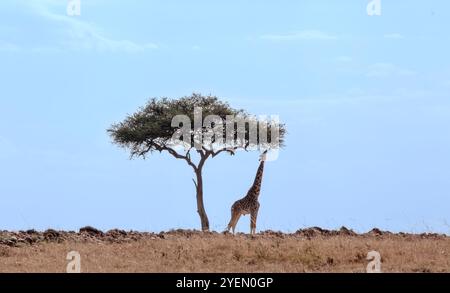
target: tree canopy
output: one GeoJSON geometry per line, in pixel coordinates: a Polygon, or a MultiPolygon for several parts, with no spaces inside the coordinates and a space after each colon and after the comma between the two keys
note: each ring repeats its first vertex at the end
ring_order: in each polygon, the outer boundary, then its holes
{"type": "Polygon", "coordinates": [[[213,115],[217,118],[211,120],[210,128],[206,127],[202,120],[199,128],[190,127],[189,136],[190,145],[183,144],[187,152],[196,146],[195,142],[201,137],[211,136],[209,141],[213,144],[218,142],[217,137],[212,134],[223,131],[222,136],[225,143],[227,138],[233,139],[234,145],[227,145],[223,143],[215,149],[207,145],[197,148],[197,152],[214,156],[219,152],[226,151],[234,154],[234,150],[254,148],[257,144],[266,149],[282,147],[284,143],[285,128],[284,124],[271,122],[267,128],[267,141],[262,142],[260,138],[261,131],[260,127],[256,127],[256,140],[250,141],[252,122],[256,126],[261,121],[256,117],[250,115],[241,109],[234,109],[226,102],[220,101],[216,96],[203,96],[199,94],[192,95],[177,99],[160,98],[160,99],[153,98],[143,107],[120,123],[114,124],[108,131],[112,137],[114,142],[120,146],[129,149],[132,157],[139,156],[145,157],[148,153],[155,151],[167,151],[173,155],[177,152],[175,148],[180,145],[180,141],[174,141],[173,138],[177,131],[184,140],[186,133],[181,133],[179,127],[174,127],[173,122],[174,117],[181,115],[188,117],[190,121],[195,121],[195,114],[196,108],[201,108],[201,119],[213,115]],[[246,122],[240,129],[237,123],[226,125],[227,118],[231,116],[236,117],[246,122]],[[278,128],[276,138],[271,137],[274,127],[278,128]],[[224,122],[223,127],[219,128],[218,117],[224,122]],[[215,126],[219,129],[214,132],[215,126]],[[240,132],[242,136],[238,137],[240,132]]]}

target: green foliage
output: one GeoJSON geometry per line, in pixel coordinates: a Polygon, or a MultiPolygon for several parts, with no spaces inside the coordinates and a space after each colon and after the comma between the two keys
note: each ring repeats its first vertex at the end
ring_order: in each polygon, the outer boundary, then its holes
{"type": "MultiPolygon", "coordinates": [[[[179,99],[173,99],[163,98],[159,99],[153,98],[145,106],[141,108],[135,113],[129,116],[123,121],[113,125],[108,131],[112,138],[114,143],[131,151],[131,156],[145,156],[148,152],[165,150],[175,155],[174,146],[172,138],[179,129],[172,127],[172,119],[177,115],[185,115],[189,117],[193,125],[194,119],[194,109],[199,106],[202,110],[202,114],[203,118],[209,115],[218,115],[224,122],[229,115],[244,117],[250,121],[258,122],[257,118],[249,115],[243,110],[233,109],[228,103],[221,101],[216,96],[203,96],[195,93],[190,96],[183,97],[179,99]]],[[[240,141],[238,145],[226,151],[233,152],[238,148],[247,149],[249,146],[249,125],[245,125],[245,132],[244,141],[240,141]]],[[[284,141],[284,136],[286,132],[283,124],[278,124],[280,146],[282,146],[284,141]]],[[[203,153],[201,155],[213,155],[218,154],[203,146],[203,150],[196,150],[203,153]]],[[[196,130],[193,127],[189,134],[195,139],[196,130]]],[[[237,128],[235,126],[232,137],[237,138],[237,128]]],[[[200,131],[204,134],[208,130],[203,127],[200,131]]],[[[271,127],[268,128],[268,135],[270,138],[271,127]]],[[[195,146],[193,142],[188,149],[189,150],[195,146]]],[[[265,146],[270,149],[271,145],[265,146]]],[[[226,135],[224,130],[223,137],[226,135]]]]}

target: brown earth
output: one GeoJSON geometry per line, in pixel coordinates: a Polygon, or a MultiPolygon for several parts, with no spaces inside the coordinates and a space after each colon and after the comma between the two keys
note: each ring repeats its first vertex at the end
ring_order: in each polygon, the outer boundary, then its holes
{"type": "Polygon", "coordinates": [[[39,232],[33,230],[16,232],[0,231],[0,272],[65,272],[68,261],[66,257],[69,251],[78,251],[81,256],[81,272],[365,272],[368,262],[366,258],[369,251],[375,250],[381,254],[382,272],[450,272],[450,237],[439,234],[419,234],[393,233],[374,229],[367,233],[358,234],[344,227],[339,230],[326,230],[317,227],[299,230],[295,233],[287,234],[281,232],[265,231],[253,236],[242,234],[232,235],[227,233],[203,232],[188,230],[176,230],[167,232],[155,233],[115,230],[104,232],[91,227],[86,227],[77,232],[70,232],[50,230],[39,232]]]}

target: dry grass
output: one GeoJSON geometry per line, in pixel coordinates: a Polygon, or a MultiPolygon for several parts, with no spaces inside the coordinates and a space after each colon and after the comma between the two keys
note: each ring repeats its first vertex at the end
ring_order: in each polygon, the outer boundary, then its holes
{"type": "Polygon", "coordinates": [[[123,243],[114,243],[98,241],[90,241],[82,242],[67,240],[60,243],[46,242],[16,247],[0,245],[0,272],[65,272],[67,263],[66,256],[69,251],[75,250],[81,254],[81,266],[83,272],[364,272],[368,262],[365,257],[369,251],[374,250],[381,252],[383,272],[450,272],[450,237],[423,237],[403,235],[361,235],[355,236],[339,235],[307,237],[283,234],[275,235],[266,234],[253,237],[246,235],[203,234],[199,233],[189,234],[173,233],[160,237],[151,237],[123,243]]]}

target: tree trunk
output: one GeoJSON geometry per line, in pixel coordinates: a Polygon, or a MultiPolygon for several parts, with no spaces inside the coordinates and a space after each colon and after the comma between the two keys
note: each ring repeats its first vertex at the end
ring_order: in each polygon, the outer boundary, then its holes
{"type": "Polygon", "coordinates": [[[196,175],[197,182],[195,183],[196,187],[197,209],[197,211],[200,217],[202,229],[202,231],[209,231],[209,221],[204,207],[203,198],[203,188],[202,171],[203,170],[199,169],[195,171],[196,175]]]}

